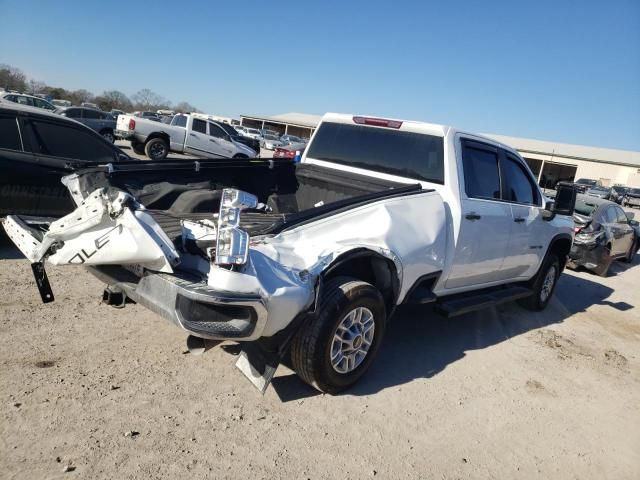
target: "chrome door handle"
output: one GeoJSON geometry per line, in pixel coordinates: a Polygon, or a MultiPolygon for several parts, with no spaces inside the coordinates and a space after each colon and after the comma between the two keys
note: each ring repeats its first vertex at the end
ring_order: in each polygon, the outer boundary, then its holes
{"type": "Polygon", "coordinates": [[[469,220],[473,221],[481,219],[481,216],[473,212],[472,213],[466,214],[465,217],[468,221],[469,220]]]}
{"type": "Polygon", "coordinates": [[[193,133],[190,133],[190,136],[198,138],[197,137],[197,135],[193,133]]]}
{"type": "Polygon", "coordinates": [[[522,223],[526,221],[526,219],[521,217],[519,217],[514,219],[514,222],[518,223],[522,223]]]}

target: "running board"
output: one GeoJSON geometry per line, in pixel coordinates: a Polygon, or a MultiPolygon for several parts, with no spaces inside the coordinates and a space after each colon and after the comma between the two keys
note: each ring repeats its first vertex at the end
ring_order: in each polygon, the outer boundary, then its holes
{"type": "Polygon", "coordinates": [[[533,292],[526,288],[518,286],[509,287],[493,290],[484,291],[483,293],[473,293],[463,296],[457,295],[449,299],[445,298],[436,303],[434,310],[448,318],[454,317],[459,315],[513,301],[531,296],[533,292]]]}

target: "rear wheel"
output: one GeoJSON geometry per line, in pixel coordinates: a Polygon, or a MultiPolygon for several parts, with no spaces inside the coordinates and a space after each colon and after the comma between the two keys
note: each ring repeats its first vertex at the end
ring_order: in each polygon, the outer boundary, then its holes
{"type": "Polygon", "coordinates": [[[556,254],[550,253],[543,262],[540,270],[530,286],[534,294],[519,301],[522,306],[533,311],[540,311],[546,308],[555,289],[560,273],[560,260],[556,254]]]}
{"type": "Polygon", "coordinates": [[[291,347],[291,361],[295,371],[308,384],[325,393],[335,394],[355,384],[368,369],[376,355],[385,331],[386,317],[386,309],[381,293],[371,284],[349,277],[339,277],[328,281],[323,287],[323,292],[317,310],[317,314],[304,325],[294,338],[291,347]]]}
{"type": "Polygon", "coordinates": [[[607,277],[610,266],[613,261],[611,254],[611,245],[607,245],[605,248],[605,254],[604,254],[600,264],[595,268],[591,271],[602,277],[607,277]]]}
{"type": "Polygon", "coordinates": [[[166,158],[168,154],[168,146],[165,140],[161,138],[154,138],[146,143],[145,148],[145,152],[148,157],[152,160],[162,160],[166,158]]]}

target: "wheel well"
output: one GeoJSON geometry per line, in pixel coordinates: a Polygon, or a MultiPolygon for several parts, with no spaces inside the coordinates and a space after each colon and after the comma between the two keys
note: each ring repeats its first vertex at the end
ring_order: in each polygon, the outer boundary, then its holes
{"type": "Polygon", "coordinates": [[[359,249],[342,255],[335,260],[322,274],[322,282],[340,276],[346,276],[353,277],[371,284],[379,290],[384,298],[387,314],[390,314],[396,304],[399,291],[399,282],[397,269],[393,261],[385,257],[378,253],[365,249],[359,249]]]}
{"type": "Polygon", "coordinates": [[[232,157],[234,158],[239,159],[243,159],[250,158],[247,155],[243,154],[237,154],[232,157]]]}
{"type": "Polygon", "coordinates": [[[169,135],[163,132],[155,132],[150,134],[147,138],[145,142],[145,144],[151,140],[156,138],[160,138],[163,139],[166,143],[168,148],[170,144],[170,139],[169,135]]]}
{"type": "Polygon", "coordinates": [[[106,132],[109,132],[113,134],[113,129],[109,128],[104,128],[98,133],[103,134],[106,132]]]}
{"type": "Polygon", "coordinates": [[[571,247],[572,242],[570,238],[561,237],[552,241],[549,251],[557,255],[559,259],[560,263],[561,271],[565,267],[567,255],[569,254],[571,247]]]}

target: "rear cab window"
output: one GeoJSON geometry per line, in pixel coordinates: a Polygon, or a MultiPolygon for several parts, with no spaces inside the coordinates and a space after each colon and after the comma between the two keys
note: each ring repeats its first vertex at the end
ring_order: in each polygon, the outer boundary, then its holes
{"type": "Polygon", "coordinates": [[[492,146],[474,141],[462,140],[462,156],[464,175],[465,192],[468,198],[473,198],[495,200],[501,200],[501,188],[498,153],[498,149],[492,146]]]}
{"type": "Polygon", "coordinates": [[[440,184],[444,184],[444,141],[442,137],[387,128],[329,122],[323,122],[319,127],[306,155],[308,158],[407,178],[440,184]]]}
{"type": "Polygon", "coordinates": [[[192,124],[192,130],[200,133],[207,134],[207,122],[203,120],[194,118],[192,124]]]}

